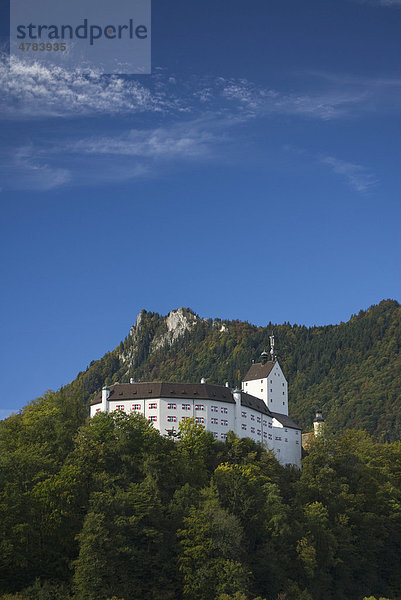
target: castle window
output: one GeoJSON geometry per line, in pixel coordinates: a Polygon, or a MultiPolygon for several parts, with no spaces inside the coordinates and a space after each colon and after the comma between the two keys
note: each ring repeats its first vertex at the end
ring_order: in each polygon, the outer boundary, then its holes
{"type": "Polygon", "coordinates": [[[242,426],[242,430],[246,430],[247,428],[246,424],[242,424],[241,428],[242,426]]]}
{"type": "Polygon", "coordinates": [[[101,411],[100,407],[99,409],[98,407],[95,412],[98,413],[101,411]]]}
{"type": "Polygon", "coordinates": [[[269,440],[272,440],[272,434],[269,434],[268,438],[269,436],[269,440]]]}
{"type": "Polygon", "coordinates": [[[250,418],[253,422],[255,420],[255,416],[252,414],[251,414],[250,418]]]}
{"type": "Polygon", "coordinates": [[[244,419],[245,418],[247,417],[247,413],[244,411],[242,411],[241,415],[244,419]]]}
{"type": "Polygon", "coordinates": [[[285,442],[288,442],[288,440],[289,439],[285,438],[285,442]]]}
{"type": "Polygon", "coordinates": [[[133,404],[132,406],[132,410],[137,411],[137,410],[141,410],[141,405],[139,404],[133,404]]]}
{"type": "Polygon", "coordinates": [[[221,409],[221,413],[223,414],[227,414],[228,413],[228,409],[226,407],[222,407],[221,409]]]}
{"type": "Polygon", "coordinates": [[[295,435],[298,436],[298,432],[299,433],[296,429],[295,435]]]}
{"type": "Polygon", "coordinates": [[[288,430],[289,429],[285,428],[285,432],[288,432],[288,430]]]}
{"type": "Polygon", "coordinates": [[[265,438],[267,438],[267,434],[265,431],[263,434],[264,439],[265,438]]]}
{"type": "Polygon", "coordinates": [[[299,445],[299,440],[296,440],[296,444],[299,445]]]}
{"type": "Polygon", "coordinates": [[[263,420],[263,426],[266,427],[267,425],[267,421],[265,420],[263,420]]]}
{"type": "Polygon", "coordinates": [[[202,423],[203,425],[204,421],[204,417],[196,417],[195,420],[196,423],[202,423]]]}
{"type": "Polygon", "coordinates": [[[218,433],[217,432],[213,432],[213,435],[216,440],[218,437],[218,433]]]}
{"type": "Polygon", "coordinates": [[[261,417],[258,416],[257,418],[257,422],[260,423],[261,423],[261,417]]]}
{"type": "Polygon", "coordinates": [[[181,421],[184,422],[190,419],[190,417],[183,416],[185,417],[182,417],[181,421]]]}
{"type": "Polygon", "coordinates": [[[282,384],[283,388],[285,384],[284,385],[284,381],[282,384]]]}
{"type": "Polygon", "coordinates": [[[257,430],[257,433],[260,437],[261,433],[261,430],[257,430]]]}
{"type": "Polygon", "coordinates": [[[149,405],[149,409],[157,409],[157,403],[150,403],[149,405]]]}
{"type": "Polygon", "coordinates": [[[167,409],[168,408],[170,410],[175,410],[176,408],[176,404],[174,403],[168,403],[167,409]]]}
{"type": "Polygon", "coordinates": [[[119,410],[124,411],[125,409],[124,405],[117,405],[116,408],[116,410],[119,410]]]}
{"type": "Polygon", "coordinates": [[[283,395],[285,395],[285,392],[283,390],[283,395]]]}
{"type": "Polygon", "coordinates": [[[270,421],[268,426],[270,427],[268,428],[272,428],[272,424],[270,421]]]}
{"type": "Polygon", "coordinates": [[[222,419],[221,421],[221,425],[224,426],[228,426],[228,420],[222,419]]]}
{"type": "Polygon", "coordinates": [[[213,405],[212,407],[211,405],[211,412],[218,412],[218,407],[213,405]]]}
{"type": "Polygon", "coordinates": [[[195,405],[195,410],[202,411],[204,410],[204,405],[195,405]]]}
{"type": "Polygon", "coordinates": [[[182,410],[190,410],[190,404],[182,404],[181,406],[182,410]]]}
{"type": "Polygon", "coordinates": [[[263,393],[263,387],[261,390],[261,393],[263,393]]]}
{"type": "Polygon", "coordinates": [[[154,422],[158,421],[157,420],[157,416],[153,415],[149,417],[149,421],[154,422]]]}
{"type": "Polygon", "coordinates": [[[274,390],[270,389],[270,393],[271,392],[274,390]]]}
{"type": "Polygon", "coordinates": [[[275,439],[276,440],[281,441],[282,438],[280,436],[276,436],[275,439]]]}
{"type": "Polygon", "coordinates": [[[171,415],[167,416],[167,421],[170,422],[176,422],[177,419],[176,416],[172,416],[171,415]]]}
{"type": "Polygon", "coordinates": [[[222,433],[221,435],[221,439],[226,440],[227,436],[227,435],[226,433],[222,433]]]}
{"type": "Polygon", "coordinates": [[[263,379],[262,378],[261,383],[263,383],[263,379]]]}
{"type": "Polygon", "coordinates": [[[253,427],[251,427],[251,433],[255,433],[255,428],[253,427]]]}

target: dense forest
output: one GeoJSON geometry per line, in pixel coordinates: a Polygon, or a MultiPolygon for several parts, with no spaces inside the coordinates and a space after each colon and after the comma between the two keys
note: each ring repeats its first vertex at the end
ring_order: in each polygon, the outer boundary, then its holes
{"type": "Polygon", "coordinates": [[[183,423],[178,441],[162,437],[143,416],[120,413],[102,414],[84,422],[82,397],[65,393],[49,394],[0,424],[0,600],[300,600],[361,600],[366,597],[401,599],[401,442],[379,443],[365,432],[352,430],[340,435],[325,434],[313,442],[300,470],[281,467],[272,454],[248,439],[241,440],[230,434],[226,442],[215,441],[203,427],[190,421],[183,423]]]}
{"type": "Polygon", "coordinates": [[[184,308],[179,315],[181,328],[172,328],[166,317],[142,311],[129,335],[116,349],[93,363],[64,389],[48,393],[0,423],[0,600],[323,600],[401,599],[401,485],[400,384],[401,308],[396,301],[385,301],[339,325],[313,328],[287,324],[258,327],[237,321],[203,320],[184,308]],[[152,379],[194,381],[205,375],[210,382],[238,384],[252,361],[266,346],[270,331],[274,329],[280,363],[289,382],[291,414],[308,430],[317,404],[321,405],[327,417],[324,434],[312,442],[303,460],[303,470],[280,466],[273,454],[250,440],[229,435],[226,442],[215,441],[201,426],[190,421],[181,424],[180,437],[174,441],[160,435],[144,417],[117,412],[88,419],[88,402],[105,382],[152,379]]]}
{"type": "Polygon", "coordinates": [[[227,380],[233,386],[239,385],[253,360],[257,360],[264,349],[269,349],[269,334],[274,331],[279,362],[289,383],[289,407],[291,416],[306,431],[310,430],[315,408],[320,407],[329,426],[341,432],[349,428],[363,428],[381,441],[401,440],[401,413],[399,409],[401,396],[401,307],[396,301],[388,300],[355,315],[346,323],[319,327],[267,323],[266,327],[257,327],[244,322],[200,319],[187,308],[182,311],[183,318],[187,318],[188,328],[172,339],[169,335],[166,319],[158,314],[142,311],[130,334],[116,349],[90,365],[70,386],[76,392],[82,392],[85,400],[99,390],[105,383],[128,382],[131,376],[137,381],[151,381],[155,380],[193,382],[205,377],[208,382],[223,385],[227,380]]]}

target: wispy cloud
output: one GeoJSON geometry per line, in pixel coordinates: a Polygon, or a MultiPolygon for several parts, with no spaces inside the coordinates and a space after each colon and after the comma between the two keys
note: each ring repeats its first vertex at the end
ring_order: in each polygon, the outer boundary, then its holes
{"type": "MultiPolygon", "coordinates": [[[[390,97],[401,85],[398,79],[382,78],[378,80],[326,73],[310,73],[302,79],[305,90],[290,93],[264,87],[244,79],[232,79],[217,77],[181,79],[160,69],[152,76],[141,81],[125,76],[103,76],[93,72],[70,72],[58,67],[28,66],[14,61],[11,69],[0,59],[0,119],[16,122],[21,121],[19,140],[7,137],[7,145],[1,148],[0,186],[5,189],[24,189],[49,190],[63,186],[127,180],[139,177],[155,177],[174,162],[183,165],[189,161],[226,161],[247,143],[251,144],[256,122],[267,130],[277,115],[302,121],[328,122],[357,117],[368,111],[377,112],[380,102],[387,107],[384,98],[390,97]],[[68,124],[59,126],[54,136],[50,117],[68,124]],[[84,118],[79,125],[72,120],[84,118]],[[70,131],[68,119],[73,123],[70,131]],[[33,125],[25,126],[31,120],[33,125]]],[[[359,192],[369,190],[375,183],[374,177],[361,165],[345,162],[328,153],[323,157],[310,156],[311,161],[323,163],[359,192]]]]}
{"type": "Polygon", "coordinates": [[[289,145],[284,145],[283,150],[292,154],[302,160],[306,161],[310,164],[318,164],[328,166],[333,173],[340,176],[343,181],[354,190],[360,193],[368,192],[378,184],[378,180],[372,171],[365,166],[341,159],[334,156],[322,153],[315,153],[303,148],[296,147],[289,145]]]}
{"type": "Polygon", "coordinates": [[[2,92],[0,103],[0,111],[2,118],[40,118],[81,116],[106,113],[111,115],[123,113],[160,112],[169,108],[174,104],[175,109],[179,111],[179,99],[169,100],[165,92],[152,91],[137,81],[119,76],[104,76],[92,71],[71,71],[58,67],[35,64],[27,65],[12,59],[9,67],[7,58],[3,55],[0,61],[0,85],[2,92]]]}
{"type": "Polygon", "coordinates": [[[401,7],[401,0],[354,0],[352,1],[356,1],[360,3],[367,3],[369,4],[382,6],[389,7],[401,7]]]}
{"type": "Polygon", "coordinates": [[[154,159],[169,159],[184,158],[189,159],[203,157],[209,154],[213,146],[223,141],[222,135],[217,136],[213,130],[217,124],[200,120],[196,120],[148,130],[132,129],[128,132],[115,136],[92,137],[80,140],[66,148],[67,151],[77,152],[87,154],[128,156],[154,159]]]}
{"type": "Polygon", "coordinates": [[[54,166],[49,163],[52,159],[50,155],[46,159],[40,157],[40,153],[34,145],[17,147],[13,152],[2,152],[0,174],[0,183],[3,189],[13,188],[14,189],[47,191],[64,185],[71,181],[71,174],[69,170],[65,168],[54,166]]]}
{"type": "Polygon", "coordinates": [[[275,90],[269,90],[258,88],[247,82],[235,82],[227,84],[223,91],[223,95],[230,100],[238,101],[240,105],[254,115],[282,114],[326,120],[335,119],[349,114],[354,107],[361,104],[366,96],[362,93],[342,92],[331,92],[308,94],[303,93],[297,94],[282,94],[275,90]]]}
{"type": "Polygon", "coordinates": [[[360,80],[321,73],[313,76],[319,78],[321,83],[319,91],[311,89],[290,93],[257,85],[245,79],[229,79],[221,77],[183,80],[157,69],[154,75],[140,82],[136,79],[125,76],[105,76],[92,71],[71,71],[58,67],[35,64],[28,65],[13,59],[10,67],[4,55],[0,59],[0,86],[2,90],[0,101],[0,119],[69,118],[94,115],[135,115],[144,113],[181,116],[185,113],[199,116],[207,112],[245,119],[279,114],[326,121],[357,114],[367,110],[376,110],[385,90],[400,84],[399,80],[382,79],[360,80]]]}
{"type": "Polygon", "coordinates": [[[320,162],[330,167],[333,172],[343,177],[349,186],[350,186],[358,192],[366,192],[378,183],[378,182],[374,175],[366,167],[339,159],[332,156],[320,156],[320,162]]]}

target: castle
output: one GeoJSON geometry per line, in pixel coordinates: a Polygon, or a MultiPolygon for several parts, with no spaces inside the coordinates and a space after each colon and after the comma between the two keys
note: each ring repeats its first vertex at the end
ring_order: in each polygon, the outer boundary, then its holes
{"type": "Polygon", "coordinates": [[[261,353],[260,362],[252,364],[244,378],[241,389],[231,389],[227,384],[223,386],[208,384],[203,377],[200,383],[134,382],[123,384],[117,383],[103,389],[91,402],[90,411],[91,418],[99,411],[110,412],[117,410],[128,412],[138,412],[144,416],[163,434],[173,435],[177,432],[179,422],[192,418],[213,433],[214,438],[224,441],[228,431],[232,431],[241,438],[249,437],[273,450],[279,462],[284,465],[289,464],[301,468],[301,429],[288,415],[288,384],[277,360],[274,355],[274,337],[270,336],[271,358],[266,351],[261,353]]]}

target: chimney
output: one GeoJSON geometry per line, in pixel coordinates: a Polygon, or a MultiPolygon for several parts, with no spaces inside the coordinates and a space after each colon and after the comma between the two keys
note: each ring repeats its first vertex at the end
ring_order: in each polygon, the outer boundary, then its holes
{"type": "Polygon", "coordinates": [[[235,402],[235,417],[234,432],[238,435],[240,435],[241,412],[241,392],[238,388],[233,391],[233,398],[235,402]]]}
{"type": "Polygon", "coordinates": [[[200,383],[202,384],[206,384],[206,379],[203,377],[202,376],[200,383]]]}
{"type": "Polygon", "coordinates": [[[110,394],[110,389],[106,386],[105,385],[102,389],[102,394],[101,411],[104,412],[108,412],[108,401],[110,394]]]}

